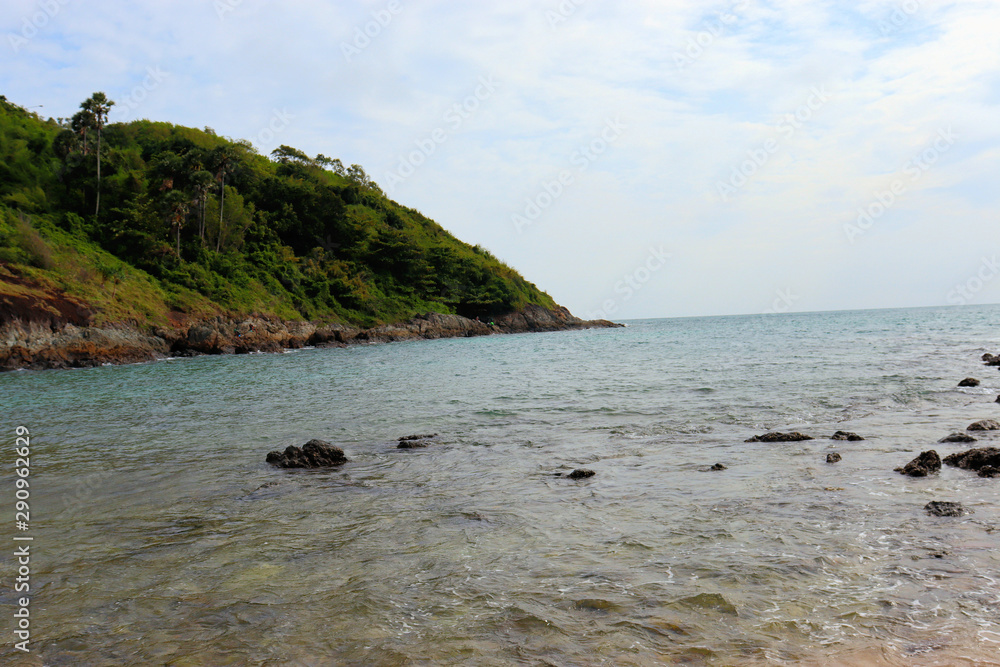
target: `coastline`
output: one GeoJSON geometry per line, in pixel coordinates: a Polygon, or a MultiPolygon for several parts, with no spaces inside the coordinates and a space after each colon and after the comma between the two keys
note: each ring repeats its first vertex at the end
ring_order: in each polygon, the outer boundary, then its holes
{"type": "Polygon", "coordinates": [[[274,352],[305,347],[343,347],[356,344],[371,344],[426,339],[619,327],[623,325],[604,320],[583,320],[574,316],[565,308],[550,309],[529,304],[525,309],[497,317],[492,325],[453,314],[426,313],[402,322],[365,328],[342,324],[327,324],[305,321],[288,321],[266,316],[218,316],[203,319],[187,318],[181,314],[171,314],[171,326],[143,326],[136,323],[123,323],[93,326],[86,313],[53,312],[39,308],[8,315],[0,326],[0,371],[76,368],[146,362],[167,357],[274,352]]]}

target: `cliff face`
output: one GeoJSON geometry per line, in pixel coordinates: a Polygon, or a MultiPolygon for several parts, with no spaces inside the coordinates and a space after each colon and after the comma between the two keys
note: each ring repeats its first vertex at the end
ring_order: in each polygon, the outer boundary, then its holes
{"type": "Polygon", "coordinates": [[[29,303],[8,297],[0,298],[0,370],[88,367],[106,364],[136,363],[165,357],[276,351],[307,346],[338,346],[412,340],[621,326],[605,320],[585,321],[573,316],[564,308],[550,310],[536,305],[498,318],[491,324],[451,314],[427,313],[402,323],[364,329],[345,325],[322,325],[299,321],[289,322],[273,318],[218,316],[210,319],[186,320],[181,315],[173,319],[174,326],[144,327],[135,325],[93,326],[86,308],[53,294],[51,299],[29,303]]]}

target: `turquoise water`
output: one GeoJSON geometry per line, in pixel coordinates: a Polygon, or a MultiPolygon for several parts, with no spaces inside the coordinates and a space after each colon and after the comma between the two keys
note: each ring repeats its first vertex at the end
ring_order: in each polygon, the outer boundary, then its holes
{"type": "MultiPolygon", "coordinates": [[[[176,359],[132,366],[0,374],[5,471],[14,469],[14,426],[29,427],[32,438],[32,655],[20,657],[7,641],[0,657],[15,664],[75,665],[792,664],[999,664],[1000,640],[1000,482],[949,468],[930,478],[909,480],[891,471],[930,447],[944,454],[965,448],[935,441],[973,421],[999,415],[1000,373],[978,361],[984,351],[1000,352],[1000,306],[633,321],[624,329],[453,339],[276,354],[176,359]],[[342,445],[351,462],[334,471],[281,471],[264,464],[266,452],[315,437],[342,445]],[[743,443],[746,437],[772,429],[800,429],[818,439],[799,443],[743,443]],[[931,518],[921,508],[930,500],[957,500],[976,512],[963,518],[931,518]],[[436,431],[441,436],[427,450],[397,451],[396,437],[436,431]],[[552,476],[580,466],[598,473],[578,482],[552,476]],[[864,443],[825,440],[838,428],[863,434],[864,443]],[[984,381],[977,389],[955,386],[966,375],[984,381]],[[825,464],[827,451],[842,452],[842,463],[825,464]]],[[[0,552],[4,573],[15,570],[10,548],[0,552]]],[[[13,499],[13,474],[3,476],[3,497],[13,499]]],[[[10,610],[16,596],[7,585],[2,600],[10,610]]]]}

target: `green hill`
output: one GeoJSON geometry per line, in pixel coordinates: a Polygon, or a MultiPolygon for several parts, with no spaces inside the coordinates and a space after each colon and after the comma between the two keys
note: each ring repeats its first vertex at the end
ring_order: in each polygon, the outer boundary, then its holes
{"type": "Polygon", "coordinates": [[[31,297],[31,290],[58,291],[93,311],[95,324],[130,321],[139,324],[165,323],[172,311],[194,316],[250,314],[365,326],[402,321],[425,311],[490,318],[535,305],[555,309],[554,300],[483,248],[462,243],[420,212],[389,200],[358,164],[344,167],[339,160],[319,155],[313,158],[284,145],[268,156],[259,155],[249,142],[222,138],[209,128],[202,130],[146,120],[105,124],[108,106],[97,92],[72,119],[44,119],[0,97],[0,294],[31,297]]]}

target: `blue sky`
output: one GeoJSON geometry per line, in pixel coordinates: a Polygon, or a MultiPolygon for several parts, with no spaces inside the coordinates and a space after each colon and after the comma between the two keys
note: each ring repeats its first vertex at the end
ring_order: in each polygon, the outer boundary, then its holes
{"type": "Polygon", "coordinates": [[[360,164],[393,198],[430,216],[463,240],[487,247],[580,316],[624,318],[999,302],[1000,276],[996,266],[1000,159],[1000,53],[995,27],[1000,24],[1000,5],[994,2],[754,2],[749,0],[603,3],[592,0],[513,1],[502,3],[408,1],[268,3],[256,0],[84,3],[78,0],[7,1],[0,23],[0,94],[49,116],[70,116],[85,97],[100,89],[118,102],[112,119],[148,118],[213,129],[228,137],[250,139],[263,154],[282,144],[360,164]]]}

